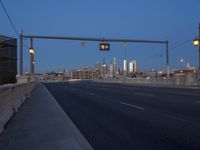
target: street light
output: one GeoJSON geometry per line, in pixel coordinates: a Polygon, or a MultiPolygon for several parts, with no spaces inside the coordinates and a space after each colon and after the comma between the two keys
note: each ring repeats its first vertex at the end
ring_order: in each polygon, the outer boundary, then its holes
{"type": "Polygon", "coordinates": [[[182,64],[184,60],[181,58],[180,61],[182,64]]]}
{"type": "Polygon", "coordinates": [[[200,41],[199,43],[200,40],[198,38],[196,38],[193,40],[194,46],[198,47],[196,46],[199,46],[200,41]]]}
{"type": "Polygon", "coordinates": [[[198,47],[199,49],[199,64],[198,68],[200,72],[200,23],[199,25],[199,37],[194,39],[193,42],[194,46],[198,47]]]}
{"type": "Polygon", "coordinates": [[[29,53],[34,55],[34,50],[35,49],[31,48],[29,49],[29,53]]]}
{"type": "Polygon", "coordinates": [[[34,63],[35,65],[34,58],[34,51],[33,44],[33,40],[31,37],[30,42],[30,47],[29,51],[30,55],[30,75],[33,75],[34,73],[34,63]]]}

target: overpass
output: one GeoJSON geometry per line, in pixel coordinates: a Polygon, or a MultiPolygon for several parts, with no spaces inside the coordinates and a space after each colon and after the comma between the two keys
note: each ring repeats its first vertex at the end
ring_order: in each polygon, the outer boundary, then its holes
{"type": "Polygon", "coordinates": [[[145,149],[148,147],[149,150],[157,148],[164,149],[176,149],[190,147],[188,148],[200,149],[198,134],[200,130],[199,109],[200,88],[196,86],[176,86],[167,84],[159,85],[147,83],[148,84],[131,83],[130,81],[120,82],[104,80],[100,81],[85,81],[78,80],[43,83],[35,80],[24,83],[12,84],[0,86],[0,149],[5,150],[46,149],[54,150],[61,149],[80,150],[103,149],[145,149]]]}

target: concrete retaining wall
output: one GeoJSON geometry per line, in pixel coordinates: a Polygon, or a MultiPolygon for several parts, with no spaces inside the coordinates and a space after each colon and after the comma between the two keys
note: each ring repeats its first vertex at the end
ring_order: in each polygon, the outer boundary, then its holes
{"type": "Polygon", "coordinates": [[[15,112],[16,113],[21,105],[22,104],[23,104],[26,98],[30,97],[32,91],[36,85],[38,83],[34,82],[28,82],[30,83],[18,84],[11,84],[0,86],[0,134],[3,130],[5,125],[12,116],[15,112]]]}
{"type": "Polygon", "coordinates": [[[138,84],[154,85],[163,86],[198,86],[200,85],[196,78],[195,79],[195,75],[185,74],[187,75],[180,75],[175,77],[177,78],[148,78],[134,78],[130,79],[126,78],[124,79],[108,78],[98,79],[95,81],[104,82],[117,83],[121,83],[138,84]]]}
{"type": "Polygon", "coordinates": [[[152,78],[148,79],[144,78],[138,79],[139,78],[135,79],[134,78],[132,79],[116,79],[109,78],[105,79],[100,79],[95,81],[105,82],[109,82],[113,83],[111,82],[120,83],[126,83],[141,84],[146,84],[161,85],[171,85],[175,84],[175,79],[170,79],[156,78],[152,78]]]}

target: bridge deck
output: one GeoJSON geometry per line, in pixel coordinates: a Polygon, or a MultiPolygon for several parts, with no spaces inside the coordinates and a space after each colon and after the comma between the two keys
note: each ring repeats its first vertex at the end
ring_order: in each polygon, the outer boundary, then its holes
{"type": "Polygon", "coordinates": [[[19,111],[9,122],[6,128],[0,137],[0,149],[3,150],[45,150],[45,149],[52,150],[64,150],[62,149],[79,150],[92,149],[88,143],[61,108],[57,103],[50,93],[43,84],[39,84],[33,92],[31,98],[27,100],[25,104],[21,107],[19,111]]]}

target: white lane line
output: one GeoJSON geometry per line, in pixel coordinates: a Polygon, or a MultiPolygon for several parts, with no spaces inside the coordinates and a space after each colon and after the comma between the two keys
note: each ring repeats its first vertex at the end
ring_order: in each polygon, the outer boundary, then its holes
{"type": "Polygon", "coordinates": [[[180,121],[188,123],[196,126],[200,126],[200,124],[192,121],[187,120],[174,116],[164,114],[160,113],[162,115],[168,118],[174,119],[180,121]]]}
{"type": "Polygon", "coordinates": [[[123,102],[119,102],[123,105],[124,105],[132,107],[140,110],[144,110],[145,108],[138,106],[130,104],[123,102]]]}
{"type": "Polygon", "coordinates": [[[105,90],[109,90],[106,88],[100,88],[98,89],[105,90]]]}
{"type": "Polygon", "coordinates": [[[86,94],[91,95],[95,95],[95,94],[90,92],[86,92],[86,94]]]}
{"type": "Polygon", "coordinates": [[[156,95],[153,94],[146,93],[138,92],[134,92],[135,95],[147,96],[152,97],[156,95]]]}
{"type": "Polygon", "coordinates": [[[73,91],[77,91],[77,89],[75,88],[68,88],[68,87],[65,89],[73,91]]]}

